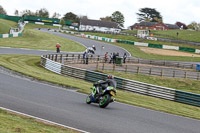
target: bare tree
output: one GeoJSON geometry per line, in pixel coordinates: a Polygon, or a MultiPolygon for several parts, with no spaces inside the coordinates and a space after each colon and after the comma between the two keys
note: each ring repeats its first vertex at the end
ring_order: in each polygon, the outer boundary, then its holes
{"type": "Polygon", "coordinates": [[[19,11],[17,10],[15,10],[14,14],[16,15],[14,16],[19,16],[19,11]]]}

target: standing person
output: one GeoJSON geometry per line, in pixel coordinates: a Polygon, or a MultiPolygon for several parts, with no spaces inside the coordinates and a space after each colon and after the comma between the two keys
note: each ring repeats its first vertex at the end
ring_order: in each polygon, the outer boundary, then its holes
{"type": "Polygon", "coordinates": [[[108,63],[111,63],[113,59],[113,56],[111,52],[110,57],[110,62],[108,63]]]}
{"type": "Polygon", "coordinates": [[[107,62],[108,58],[108,52],[106,52],[105,55],[105,64],[107,62]]]}
{"type": "Polygon", "coordinates": [[[83,55],[83,64],[87,63],[85,62],[86,52],[84,52],[83,55]]]}
{"type": "Polygon", "coordinates": [[[113,64],[115,64],[116,58],[117,54],[116,56],[116,53],[113,53],[113,64]]]}
{"type": "Polygon", "coordinates": [[[60,53],[60,48],[61,46],[58,42],[56,46],[57,49],[57,53],[60,53]]]}
{"type": "Polygon", "coordinates": [[[126,63],[126,59],[127,57],[126,53],[124,53],[123,58],[123,63],[126,63]]]}
{"type": "Polygon", "coordinates": [[[86,64],[88,64],[88,61],[89,55],[90,54],[86,53],[86,64]]]}

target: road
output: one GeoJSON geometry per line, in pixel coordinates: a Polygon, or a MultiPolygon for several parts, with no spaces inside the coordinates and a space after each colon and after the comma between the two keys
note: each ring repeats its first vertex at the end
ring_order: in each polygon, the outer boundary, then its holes
{"type": "Polygon", "coordinates": [[[0,107],[8,108],[13,110],[31,115],[69,126],[77,128],[88,132],[97,133],[123,133],[121,132],[130,133],[195,133],[199,133],[200,129],[200,121],[160,112],[154,111],[147,109],[142,108],[119,103],[113,103],[109,105],[106,109],[99,108],[98,105],[94,104],[89,105],[85,103],[86,95],[78,93],[74,91],[57,87],[52,86],[45,84],[33,81],[12,75],[6,73],[1,71],[0,74],[1,79],[0,82],[0,107]]]}
{"type": "MultiPolygon", "coordinates": [[[[117,102],[110,104],[106,109],[102,109],[97,106],[99,105],[93,104],[89,105],[85,103],[86,95],[78,93],[73,90],[57,87],[42,83],[34,81],[14,75],[8,73],[0,70],[0,107],[8,108],[13,110],[31,115],[72,127],[87,131],[93,133],[123,133],[121,132],[130,133],[199,133],[200,129],[200,121],[196,120],[169,114],[142,108],[119,103],[117,102]]],[[[0,54],[23,54],[40,55],[46,53],[54,53],[54,51],[42,51],[21,49],[7,48],[0,48],[0,54]]],[[[94,43],[90,43],[91,46],[94,43]]]]}

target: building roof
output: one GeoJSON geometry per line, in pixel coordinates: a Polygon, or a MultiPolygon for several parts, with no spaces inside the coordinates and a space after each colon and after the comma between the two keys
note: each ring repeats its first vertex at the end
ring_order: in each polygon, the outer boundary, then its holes
{"type": "Polygon", "coordinates": [[[117,24],[118,23],[106,21],[97,20],[85,19],[81,19],[80,21],[80,25],[85,25],[96,26],[100,27],[115,28],[119,28],[117,24]]]}
{"type": "MultiPolygon", "coordinates": [[[[137,25],[141,26],[145,26],[150,27],[154,25],[158,24],[158,22],[149,22],[143,21],[139,23],[136,23],[130,27],[136,27],[137,25]]],[[[165,25],[170,29],[180,29],[180,27],[176,26],[178,25],[172,24],[168,24],[162,23],[165,25]]]]}
{"type": "Polygon", "coordinates": [[[142,26],[146,26],[150,27],[154,25],[158,24],[158,22],[149,22],[143,21],[138,24],[138,25],[142,26]]]}
{"type": "Polygon", "coordinates": [[[170,29],[180,29],[180,27],[174,24],[164,24],[170,29]]]}

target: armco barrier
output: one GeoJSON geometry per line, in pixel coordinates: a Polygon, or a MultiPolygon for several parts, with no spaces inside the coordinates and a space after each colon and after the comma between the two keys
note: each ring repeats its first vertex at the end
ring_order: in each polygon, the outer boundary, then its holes
{"type": "MultiPolygon", "coordinates": [[[[118,83],[117,88],[120,89],[136,93],[149,96],[155,97],[168,100],[174,101],[182,103],[200,107],[200,95],[187,92],[185,92],[169,88],[144,83],[132,80],[130,80],[118,77],[114,77],[117,82],[118,83]]],[[[106,74],[103,74],[98,72],[90,71],[85,69],[81,69],[65,65],[51,60],[45,57],[48,57],[46,56],[41,56],[41,60],[40,64],[45,68],[53,72],[66,76],[82,79],[87,81],[94,82],[99,80],[103,80],[106,78],[106,74]]]]}
{"type": "Polygon", "coordinates": [[[198,94],[190,93],[177,90],[174,92],[176,92],[175,95],[175,101],[178,102],[188,104],[195,106],[196,106],[200,107],[200,95],[198,94]]]}
{"type": "MultiPolygon", "coordinates": [[[[200,50],[199,49],[187,48],[183,47],[166,45],[156,44],[152,44],[137,42],[126,40],[116,39],[101,37],[97,37],[97,40],[99,40],[109,42],[114,42],[128,44],[140,46],[150,47],[154,48],[167,49],[180,50],[178,51],[190,52],[200,54],[200,50]]],[[[72,33],[75,34],[81,34],[81,37],[85,38],[96,39],[96,37],[95,37],[91,35],[86,35],[82,33],[74,32],[72,33]]],[[[58,32],[63,32],[71,34],[73,34],[68,31],[60,30],[51,30],[49,31],[58,32]]]]}

